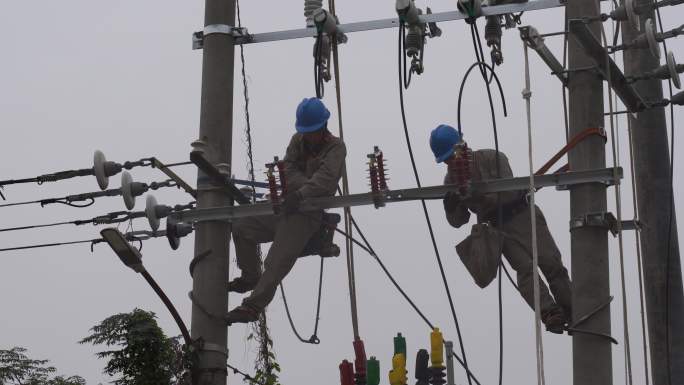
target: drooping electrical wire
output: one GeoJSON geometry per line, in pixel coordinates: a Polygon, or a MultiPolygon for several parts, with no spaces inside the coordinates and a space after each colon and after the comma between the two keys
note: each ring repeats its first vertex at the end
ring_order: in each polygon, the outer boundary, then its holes
{"type": "MultiPolygon", "coordinates": [[[[432,225],[425,201],[421,199],[421,203],[425,219],[442,280],[447,296],[452,316],[458,336],[459,344],[465,367],[469,384],[472,385],[471,377],[469,373],[466,354],[460,327],[453,300],[446,276],[445,271],[437,245],[432,225]]],[[[401,28],[398,39],[398,61],[399,91],[401,114],[403,125],[404,134],[416,184],[420,189],[421,185],[420,179],[415,160],[409,134],[405,110],[403,90],[404,91],[402,64],[403,51],[402,46],[404,35],[401,28]]]]}
{"type": "MultiPolygon", "coordinates": [[[[95,239],[61,242],[38,244],[5,248],[1,248],[0,252],[21,250],[41,248],[61,246],[78,244],[89,243],[91,244],[91,252],[94,245],[95,245],[106,241],[102,238],[95,238],[95,239]]],[[[125,239],[131,242],[135,241],[141,243],[140,250],[142,247],[142,241],[154,238],[162,237],[166,236],[166,232],[162,230],[160,231],[150,231],[142,230],[140,231],[132,231],[124,234],[125,239]]]]}
{"type": "MultiPolygon", "coordinates": [[[[490,86],[492,79],[496,78],[503,99],[503,94],[499,80],[495,73],[495,68],[493,65],[488,67],[491,72],[491,78],[487,80],[487,67],[478,64],[487,91],[493,125],[494,140],[496,156],[495,160],[496,166],[497,179],[500,178],[500,168],[499,155],[498,136],[493,103],[490,86]]],[[[502,267],[503,265],[502,257],[500,257],[498,269],[497,280],[499,335],[499,385],[503,384],[503,364],[504,346],[503,323],[502,267]]],[[[476,59],[476,63],[485,63],[484,53],[476,20],[471,25],[471,35],[476,59]]],[[[497,194],[497,199],[496,203],[497,211],[497,223],[503,223],[503,213],[500,198],[500,194],[497,194]]],[[[459,133],[461,132],[460,113],[460,94],[459,96],[459,108],[458,112],[459,116],[459,133]]],[[[461,86],[461,92],[465,83],[466,75],[461,86]]]]}
{"type": "MultiPolygon", "coordinates": [[[[501,97],[504,116],[507,116],[507,108],[502,86],[498,77],[493,68],[483,61],[472,64],[466,72],[460,86],[458,100],[457,117],[459,133],[461,132],[461,107],[463,92],[468,78],[473,69],[477,66],[482,72],[481,73],[486,86],[492,122],[495,148],[496,157],[495,161],[496,165],[497,178],[500,178],[499,149],[498,134],[493,99],[491,93],[490,85],[487,80],[487,76],[486,71],[489,70],[497,85],[501,97]]],[[[502,284],[501,279],[503,262],[500,258],[498,270],[498,291],[499,303],[498,302],[499,311],[499,384],[503,384],[503,317],[502,294],[502,284]]],[[[500,199],[500,194],[497,194],[497,200],[496,204],[497,210],[497,223],[503,223],[503,214],[500,199]]],[[[475,39],[475,33],[472,38],[475,39]]]]}

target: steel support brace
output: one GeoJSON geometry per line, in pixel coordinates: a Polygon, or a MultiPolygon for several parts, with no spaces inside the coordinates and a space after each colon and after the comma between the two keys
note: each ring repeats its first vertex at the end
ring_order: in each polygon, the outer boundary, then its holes
{"type": "MultiPolygon", "coordinates": [[[[316,37],[317,31],[315,27],[253,34],[243,34],[239,36],[234,33],[233,35],[236,39],[236,44],[244,44],[261,43],[285,40],[316,37]]],[[[522,3],[517,3],[485,7],[482,8],[482,16],[499,15],[524,12],[560,7],[565,5],[565,0],[535,0],[522,3]]],[[[338,26],[340,32],[344,34],[348,33],[383,29],[396,28],[400,25],[397,17],[392,18],[343,24],[338,26]]],[[[451,21],[464,19],[468,16],[458,11],[445,12],[421,15],[420,20],[425,23],[451,21]]]]}
{"type": "MultiPolygon", "coordinates": [[[[272,215],[274,210],[270,203],[258,203],[250,205],[195,209],[175,213],[169,216],[181,222],[199,222],[215,220],[229,220],[242,217],[272,215]]],[[[591,183],[601,183],[612,185],[616,182],[614,178],[615,169],[611,168],[594,170],[570,172],[538,176],[534,178],[536,188],[561,185],[573,185],[591,183]]],[[[357,206],[374,204],[376,198],[373,193],[363,193],[344,196],[313,198],[303,201],[300,209],[304,211],[357,206]]],[[[425,199],[440,199],[449,191],[458,192],[460,187],[456,185],[439,185],[433,186],[400,190],[389,190],[384,193],[384,202],[391,203],[425,199]]],[[[482,194],[507,191],[524,190],[529,189],[529,177],[519,177],[476,182],[472,183],[472,194],[482,194]]],[[[623,175],[622,168],[617,168],[617,178],[621,179],[623,175]]]]}
{"type": "Polygon", "coordinates": [[[597,69],[605,80],[609,79],[615,92],[631,113],[634,113],[650,107],[650,106],[627,80],[625,76],[609,55],[599,40],[596,39],[589,29],[586,21],[579,19],[569,21],[569,30],[577,41],[583,48],[587,56],[589,56],[595,64],[597,69]]]}
{"type": "Polygon", "coordinates": [[[527,46],[533,49],[547,65],[551,70],[554,75],[558,77],[562,84],[567,85],[567,74],[563,66],[545,44],[544,39],[533,26],[524,26],[519,28],[521,38],[527,46]]]}

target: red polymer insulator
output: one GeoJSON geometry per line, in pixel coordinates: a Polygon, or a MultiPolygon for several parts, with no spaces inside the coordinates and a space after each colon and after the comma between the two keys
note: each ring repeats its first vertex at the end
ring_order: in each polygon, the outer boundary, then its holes
{"type": "Polygon", "coordinates": [[[466,144],[463,144],[459,152],[459,156],[455,160],[452,165],[452,171],[455,178],[455,182],[459,187],[460,193],[464,195],[467,194],[472,178],[472,173],[471,169],[472,165],[472,150],[469,149],[466,144]]]}
{"type": "Polygon", "coordinates": [[[367,375],[366,366],[367,359],[365,351],[364,342],[360,339],[356,339],[353,343],[355,354],[354,367],[355,365],[355,385],[366,385],[366,379],[367,375]]]}
{"type": "Polygon", "coordinates": [[[388,189],[387,182],[385,164],[384,155],[382,151],[381,152],[377,146],[375,148],[375,154],[377,166],[379,187],[383,191],[388,189]]]}
{"type": "Polygon", "coordinates": [[[354,385],[354,373],[353,364],[347,360],[345,360],[339,365],[340,373],[340,379],[341,385],[354,385]]]}
{"type": "Polygon", "coordinates": [[[278,172],[282,196],[285,196],[287,193],[287,186],[285,170],[285,165],[284,161],[280,160],[276,157],[274,159],[274,163],[275,163],[278,170],[278,172]]]}
{"type": "Polygon", "coordinates": [[[378,169],[375,157],[374,158],[374,154],[370,159],[369,164],[369,178],[370,182],[371,190],[373,193],[377,193],[380,191],[379,186],[378,169]]]}

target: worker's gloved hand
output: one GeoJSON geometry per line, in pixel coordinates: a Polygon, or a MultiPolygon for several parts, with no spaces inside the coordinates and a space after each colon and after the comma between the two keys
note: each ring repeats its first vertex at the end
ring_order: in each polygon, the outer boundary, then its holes
{"type": "Polygon", "coordinates": [[[448,191],[450,192],[447,192],[443,200],[444,207],[446,211],[452,211],[456,210],[459,205],[462,203],[461,198],[458,192],[452,191],[448,191]]]}
{"type": "Polygon", "coordinates": [[[295,191],[286,195],[282,204],[282,209],[285,214],[291,214],[298,211],[303,198],[299,191],[295,191]]]}

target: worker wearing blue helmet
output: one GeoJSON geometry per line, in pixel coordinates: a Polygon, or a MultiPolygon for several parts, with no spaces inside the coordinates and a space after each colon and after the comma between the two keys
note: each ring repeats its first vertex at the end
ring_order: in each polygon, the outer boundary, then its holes
{"type": "Polygon", "coordinates": [[[346,149],[342,141],[330,133],[326,125],[331,114],[318,98],[306,98],[298,106],[296,112],[295,133],[291,138],[284,157],[286,186],[280,215],[250,217],[237,220],[233,225],[232,230],[237,262],[241,275],[228,283],[228,291],[240,293],[252,292],[240,305],[228,313],[227,318],[228,323],[242,323],[256,321],[259,315],[274,297],[277,287],[292,268],[308,242],[321,226],[323,211],[308,211],[302,214],[298,210],[301,202],[308,198],[330,196],[334,196],[343,171],[346,149]],[[263,272],[258,252],[258,244],[273,242],[264,261],[263,272]]]}
{"type": "MultiPolygon", "coordinates": [[[[531,212],[525,191],[512,191],[470,196],[460,190],[447,193],[443,201],[448,223],[457,228],[469,222],[471,212],[476,214],[478,224],[474,225],[470,236],[456,247],[458,254],[479,285],[485,287],[495,276],[499,258],[502,253],[517,273],[517,282],[520,293],[529,305],[534,309],[534,289],[533,280],[531,212]]],[[[489,149],[470,151],[460,132],[448,125],[440,125],[431,132],[430,145],[437,163],[444,163],[447,168],[444,184],[464,184],[465,179],[474,182],[499,178],[512,178],[513,174],[507,158],[503,153],[499,152],[497,165],[497,151],[489,149]],[[464,174],[467,165],[468,171],[464,174]]],[[[571,284],[567,270],[563,265],[560,254],[547,225],[543,214],[539,207],[535,207],[539,267],[549,283],[549,287],[539,279],[542,320],[549,331],[562,334],[565,326],[572,314],[571,299],[571,284]]]]}

